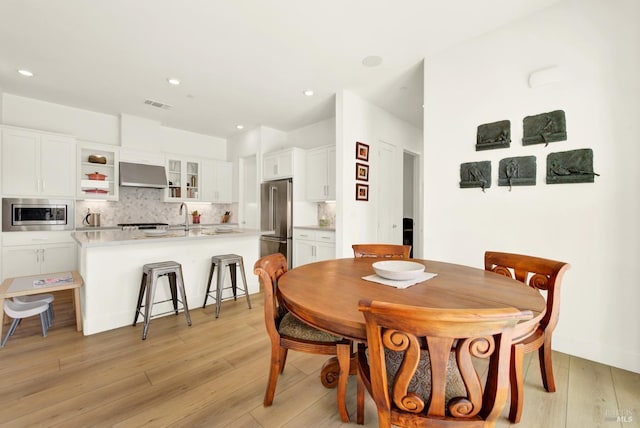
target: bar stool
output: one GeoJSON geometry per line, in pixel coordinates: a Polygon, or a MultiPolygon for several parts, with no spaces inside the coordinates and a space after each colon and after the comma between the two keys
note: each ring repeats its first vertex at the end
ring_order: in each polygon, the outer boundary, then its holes
{"type": "Polygon", "coordinates": [[[203,310],[206,305],[208,297],[214,298],[216,306],[216,318],[219,318],[220,306],[222,299],[222,293],[224,289],[233,289],[233,299],[237,301],[237,284],[236,280],[237,272],[237,264],[240,267],[244,288],[241,288],[246,298],[249,309],[251,309],[251,304],[247,284],[242,256],[234,254],[225,254],[211,257],[211,265],[207,287],[203,306],[203,310]],[[210,293],[211,284],[216,264],[218,267],[215,296],[210,293]],[[227,266],[229,267],[231,279],[231,287],[224,287],[224,273],[227,266]]]}
{"type": "MultiPolygon", "coordinates": [[[[133,326],[136,325],[139,315],[144,315],[144,326],[142,340],[146,339],[152,312],[152,307],[154,303],[162,303],[172,301],[173,305],[173,310],[177,316],[178,312],[178,300],[182,303],[188,326],[192,325],[185,292],[181,265],[174,261],[166,261],[143,265],[143,272],[133,326]],[[163,276],[167,276],[169,281],[169,286],[171,294],[171,299],[154,302],[157,280],[163,276]],[[146,291],[145,305],[141,304],[146,291]],[[179,300],[177,294],[179,289],[181,300],[179,300]],[[144,306],[144,313],[140,310],[144,306]]],[[[168,311],[153,315],[153,317],[164,315],[173,311],[168,311]]]]}

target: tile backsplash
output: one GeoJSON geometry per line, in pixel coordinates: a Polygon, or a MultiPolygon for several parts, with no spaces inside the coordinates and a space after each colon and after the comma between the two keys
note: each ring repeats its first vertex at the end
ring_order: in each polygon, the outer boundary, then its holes
{"type": "MultiPolygon", "coordinates": [[[[173,224],[181,224],[184,220],[184,214],[179,214],[180,202],[162,202],[162,189],[119,187],[119,201],[103,201],[77,200],[75,208],[75,224],[77,228],[86,226],[83,222],[88,210],[101,214],[100,219],[101,227],[115,226],[120,223],[148,223],[153,222],[173,224]]],[[[192,223],[191,212],[196,210],[201,214],[201,224],[220,224],[222,215],[227,211],[232,212],[229,222],[233,223],[237,222],[238,204],[218,204],[191,202],[187,202],[189,223],[192,223]]]]}
{"type": "Polygon", "coordinates": [[[327,202],[323,203],[318,203],[318,223],[320,224],[321,220],[326,220],[327,222],[326,226],[331,228],[335,228],[336,206],[335,202],[327,202]]]}

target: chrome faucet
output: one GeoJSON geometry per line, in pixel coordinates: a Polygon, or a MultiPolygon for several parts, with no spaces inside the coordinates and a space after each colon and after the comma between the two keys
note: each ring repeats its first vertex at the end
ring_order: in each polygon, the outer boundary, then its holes
{"type": "Polygon", "coordinates": [[[182,202],[180,206],[180,209],[179,214],[182,214],[184,207],[184,230],[187,231],[189,230],[188,215],[188,209],[186,203],[182,202]]]}

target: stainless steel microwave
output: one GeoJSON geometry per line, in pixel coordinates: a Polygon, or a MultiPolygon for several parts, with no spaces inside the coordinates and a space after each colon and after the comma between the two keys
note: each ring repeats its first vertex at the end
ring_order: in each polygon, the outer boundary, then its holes
{"type": "Polygon", "coordinates": [[[2,232],[13,231],[73,230],[75,226],[74,219],[74,214],[75,200],[30,199],[29,199],[2,198],[2,232]]]}

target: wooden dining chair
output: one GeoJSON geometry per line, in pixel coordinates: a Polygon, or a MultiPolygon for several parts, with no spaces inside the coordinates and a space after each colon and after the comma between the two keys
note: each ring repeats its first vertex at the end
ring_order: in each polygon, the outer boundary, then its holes
{"type": "Polygon", "coordinates": [[[353,244],[352,246],[355,258],[367,257],[382,258],[405,259],[410,259],[411,245],[385,244],[353,244]]]}
{"type": "Polygon", "coordinates": [[[317,329],[303,322],[289,313],[281,303],[277,287],[278,280],[287,270],[287,260],[280,252],[260,258],[254,265],[254,272],[258,277],[264,292],[264,304],[265,324],[271,343],[271,359],[269,377],[263,403],[264,406],[270,406],[273,402],[278,376],[284,371],[288,349],[315,354],[336,355],[338,370],[331,370],[335,361],[328,361],[321,372],[326,373],[326,377],[320,379],[325,387],[337,387],[337,404],[342,421],[349,422],[349,417],[346,405],[346,391],[352,348],[352,341],[317,329]],[[327,366],[330,370],[323,370],[327,366]]]}
{"type": "Polygon", "coordinates": [[[532,318],[532,313],[511,308],[491,309],[436,309],[381,302],[361,300],[358,307],[365,317],[368,348],[368,359],[363,345],[358,346],[357,423],[364,424],[364,389],[368,390],[376,404],[379,427],[401,426],[420,427],[451,427],[455,426],[492,427],[503,410],[508,395],[510,348],[515,325],[518,321],[532,318]],[[473,364],[473,358],[489,358],[487,379],[480,376],[473,364]]]}
{"type": "Polygon", "coordinates": [[[485,254],[485,270],[494,272],[517,280],[539,291],[545,291],[546,297],[546,312],[538,327],[534,333],[524,338],[515,338],[513,343],[510,375],[511,385],[511,397],[509,417],[511,422],[516,423],[520,421],[522,413],[524,388],[523,381],[523,362],[524,354],[538,350],[543,385],[548,392],[555,392],[555,382],[553,374],[551,345],[553,331],[558,323],[560,308],[560,289],[564,272],[571,267],[568,263],[525,255],[488,251],[485,254]]]}

